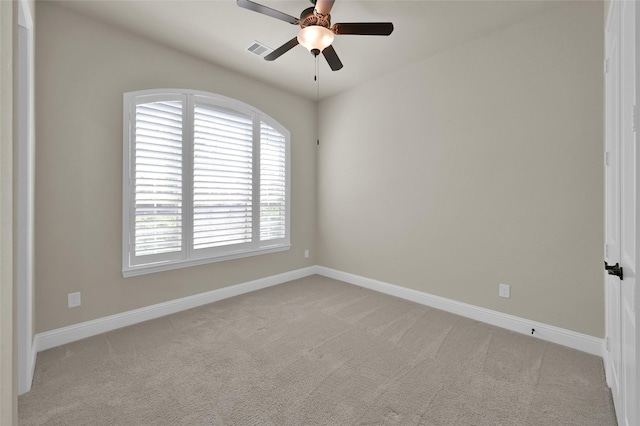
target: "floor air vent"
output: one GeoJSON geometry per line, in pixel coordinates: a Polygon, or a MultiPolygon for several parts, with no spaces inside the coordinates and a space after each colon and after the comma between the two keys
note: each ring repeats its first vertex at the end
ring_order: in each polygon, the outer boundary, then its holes
{"type": "Polygon", "coordinates": [[[272,52],[274,50],[261,43],[257,41],[255,41],[251,43],[251,44],[246,50],[257,55],[261,57],[263,57],[267,55],[272,52]]]}

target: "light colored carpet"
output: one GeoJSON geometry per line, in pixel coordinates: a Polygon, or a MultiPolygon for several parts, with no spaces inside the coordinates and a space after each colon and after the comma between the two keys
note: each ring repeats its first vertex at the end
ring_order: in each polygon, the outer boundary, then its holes
{"type": "Polygon", "coordinates": [[[33,391],[19,398],[19,425],[473,425],[616,425],[615,417],[600,358],[317,275],[47,350],[38,355],[33,391]]]}

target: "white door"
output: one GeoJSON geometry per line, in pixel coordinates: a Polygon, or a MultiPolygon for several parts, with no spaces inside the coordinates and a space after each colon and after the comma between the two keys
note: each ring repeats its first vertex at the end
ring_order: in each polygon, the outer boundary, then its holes
{"type": "Polygon", "coordinates": [[[606,243],[605,260],[609,265],[610,270],[606,280],[608,351],[606,355],[607,377],[612,392],[619,424],[627,426],[639,425],[638,400],[638,347],[636,277],[639,237],[637,233],[640,229],[636,224],[640,212],[638,191],[639,187],[636,182],[640,151],[636,149],[637,122],[636,113],[637,84],[636,47],[636,25],[640,11],[635,1],[615,1],[611,7],[606,32],[607,71],[606,78],[606,143],[607,154],[606,189],[606,243]],[[611,268],[618,263],[619,269],[611,268]]]}
{"type": "MultiPolygon", "coordinates": [[[[605,214],[606,218],[605,229],[606,240],[605,253],[605,262],[609,265],[619,265],[620,259],[620,218],[620,105],[620,80],[619,75],[620,49],[620,17],[619,2],[613,2],[607,22],[605,37],[606,52],[605,69],[606,114],[605,129],[606,151],[605,157],[606,171],[605,175],[606,183],[605,214]]],[[[605,362],[608,384],[611,388],[616,412],[620,413],[623,409],[621,374],[621,353],[620,280],[618,276],[606,274],[605,278],[607,350],[605,362]]]]}
{"type": "Polygon", "coordinates": [[[625,278],[620,282],[621,336],[621,364],[623,409],[618,422],[623,425],[638,425],[640,421],[638,414],[637,385],[637,361],[636,294],[637,256],[640,252],[637,245],[640,241],[636,219],[640,211],[636,173],[640,151],[636,149],[636,122],[635,112],[637,84],[636,61],[636,23],[638,8],[635,1],[620,1],[620,20],[621,24],[620,41],[621,74],[620,83],[621,102],[620,119],[621,161],[621,262],[625,278]]]}

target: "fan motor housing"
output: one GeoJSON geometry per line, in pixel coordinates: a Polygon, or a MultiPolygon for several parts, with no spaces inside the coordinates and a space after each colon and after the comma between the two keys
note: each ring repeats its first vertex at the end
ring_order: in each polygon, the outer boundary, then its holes
{"type": "Polygon", "coordinates": [[[329,29],[330,25],[330,15],[324,16],[316,13],[314,7],[310,7],[302,11],[300,18],[300,27],[304,28],[315,25],[324,27],[329,29]]]}

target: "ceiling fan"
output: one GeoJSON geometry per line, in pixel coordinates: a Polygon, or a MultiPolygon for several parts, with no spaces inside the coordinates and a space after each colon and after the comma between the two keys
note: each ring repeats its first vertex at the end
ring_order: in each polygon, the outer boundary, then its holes
{"type": "Polygon", "coordinates": [[[392,22],[369,22],[347,23],[337,23],[332,26],[330,12],[335,0],[310,0],[314,6],[303,10],[299,18],[284,13],[249,0],[237,0],[238,6],[302,27],[298,35],[266,56],[264,60],[273,61],[297,45],[300,44],[307,48],[313,55],[318,56],[321,52],[334,72],[341,69],[343,65],[332,45],[335,35],[374,35],[387,36],[391,34],[394,28],[392,22]]]}

